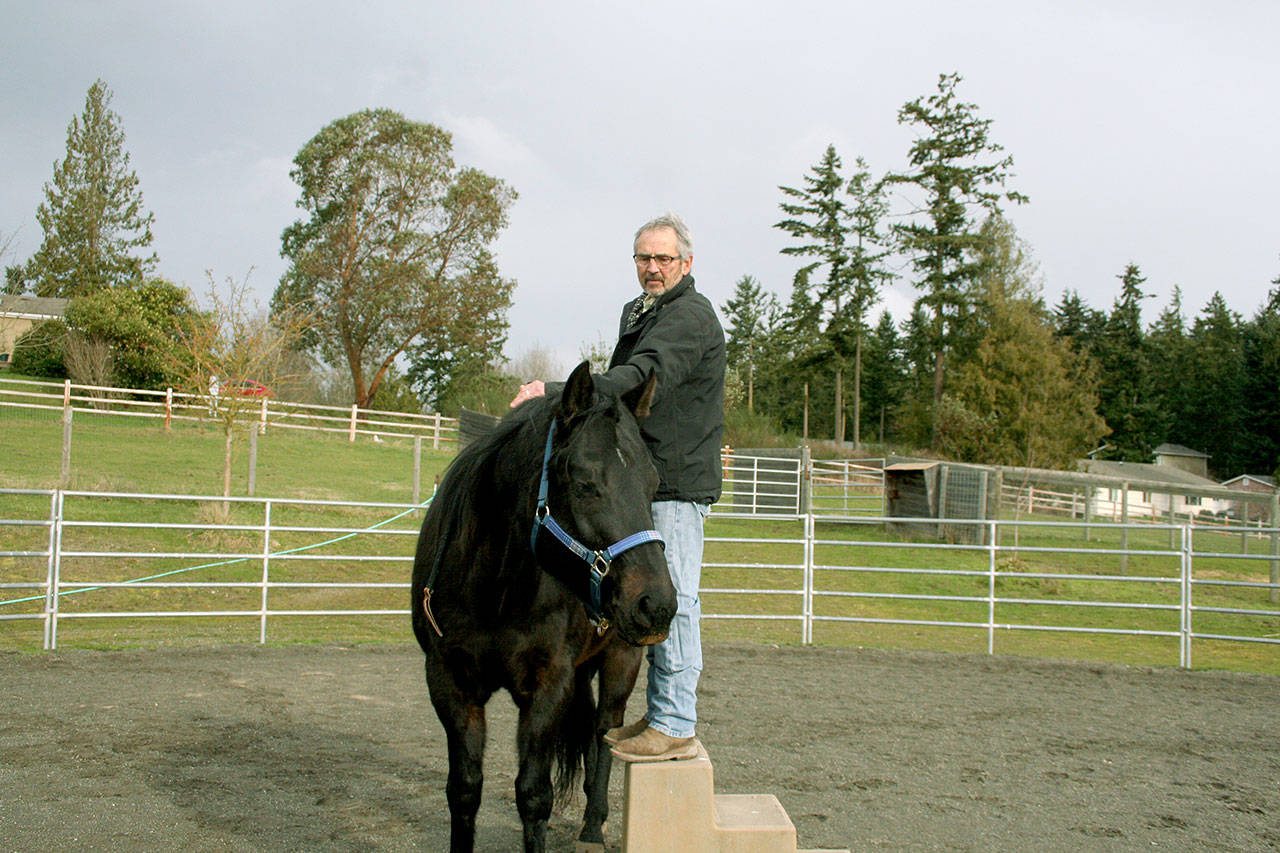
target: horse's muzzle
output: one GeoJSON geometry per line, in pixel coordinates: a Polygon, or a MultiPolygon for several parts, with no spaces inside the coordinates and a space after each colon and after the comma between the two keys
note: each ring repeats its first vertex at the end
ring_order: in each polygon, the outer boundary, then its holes
{"type": "Polygon", "coordinates": [[[665,589],[660,589],[640,595],[627,610],[624,618],[614,621],[621,637],[630,644],[641,646],[653,645],[661,642],[667,638],[671,621],[675,614],[676,608],[674,589],[669,587],[665,589]]]}

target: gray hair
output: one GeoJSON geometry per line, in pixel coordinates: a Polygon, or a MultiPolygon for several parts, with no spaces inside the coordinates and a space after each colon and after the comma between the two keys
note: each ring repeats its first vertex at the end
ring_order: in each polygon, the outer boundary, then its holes
{"type": "Polygon", "coordinates": [[[669,211],[668,212],[647,222],[637,230],[633,242],[633,252],[641,234],[660,228],[669,228],[673,230],[677,239],[677,246],[681,257],[686,259],[692,256],[692,237],[688,227],[679,215],[669,211]]]}

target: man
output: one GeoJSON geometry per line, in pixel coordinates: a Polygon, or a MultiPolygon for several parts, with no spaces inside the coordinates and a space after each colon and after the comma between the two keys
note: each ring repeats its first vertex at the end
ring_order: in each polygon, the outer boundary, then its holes
{"type": "MultiPolygon", "coordinates": [[[[694,289],[692,241],[686,224],[671,213],[643,224],[634,237],[633,256],[642,294],[623,306],[618,340],[607,371],[594,377],[598,389],[618,394],[641,383],[651,370],[658,376],[655,399],[641,429],[660,477],[652,508],[655,525],[665,540],[665,553],[677,594],[678,609],[667,640],[648,649],[647,712],[639,721],[610,730],[605,736],[615,756],[628,761],[656,761],[695,757],[696,689],[702,667],[699,588],[703,548],[703,520],[721,493],[720,443],[723,431],[723,393],[725,369],[725,338],[710,300],[694,289]]],[[[511,406],[546,392],[542,381],[523,384],[511,406]]]]}

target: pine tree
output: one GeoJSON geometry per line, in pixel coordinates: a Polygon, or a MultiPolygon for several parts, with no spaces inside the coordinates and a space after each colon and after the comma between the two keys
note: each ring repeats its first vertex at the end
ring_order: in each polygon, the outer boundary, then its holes
{"type": "MultiPolygon", "coordinates": [[[[814,272],[825,268],[826,280],[818,292],[813,331],[818,332],[825,304],[832,304],[831,316],[839,316],[841,300],[850,286],[850,273],[845,241],[850,212],[843,199],[845,180],[840,174],[842,163],[834,147],[829,144],[820,163],[806,175],[804,188],[778,187],[792,202],[783,201],[779,206],[790,218],[774,224],[801,242],[781,249],[783,254],[814,259],[801,270],[807,282],[814,272]]],[[[833,434],[837,441],[843,440],[843,374],[845,354],[836,337],[830,337],[827,342],[835,374],[835,387],[833,413],[833,434]]]]}
{"type": "Polygon", "coordinates": [[[900,338],[890,312],[885,311],[880,314],[879,324],[868,333],[864,350],[865,364],[862,380],[865,421],[872,420],[879,442],[884,443],[887,435],[892,433],[891,412],[903,397],[907,383],[907,377],[900,338]]]}
{"type": "Polygon", "coordinates": [[[1193,393],[1185,379],[1193,359],[1183,317],[1181,289],[1175,286],[1171,301],[1152,325],[1148,334],[1146,346],[1151,355],[1151,382],[1156,401],[1155,408],[1160,418],[1159,432],[1169,440],[1200,449],[1204,447],[1197,441],[1196,428],[1189,420],[1193,393]]]}
{"type": "Polygon", "coordinates": [[[827,147],[821,162],[806,175],[804,188],[779,187],[790,200],[780,205],[789,218],[774,225],[800,241],[781,252],[812,260],[802,271],[808,277],[822,270],[827,278],[816,287],[817,312],[814,322],[826,325],[821,329],[834,373],[833,435],[840,442],[846,434],[844,395],[846,365],[853,364],[853,416],[855,444],[860,443],[862,343],[868,327],[868,313],[879,298],[880,287],[892,276],[882,266],[887,253],[882,247],[881,222],[887,209],[881,185],[872,179],[865,160],[857,158],[857,171],[847,182],[840,173],[842,162],[833,145],[827,147]]]}
{"type": "Polygon", "coordinates": [[[1077,352],[1083,353],[1092,358],[1096,356],[1098,344],[1106,319],[1106,315],[1088,305],[1074,289],[1063,294],[1059,304],[1053,309],[1053,322],[1056,335],[1067,340],[1077,352]]]}
{"type": "Polygon", "coordinates": [[[933,357],[932,404],[940,404],[944,391],[947,354],[961,341],[972,307],[972,293],[981,241],[971,209],[976,208],[998,214],[1002,199],[1021,204],[1027,200],[1022,194],[1004,189],[1013,162],[989,136],[991,120],[978,118],[976,105],[958,101],[955,90],[962,78],[956,73],[940,75],[936,94],[910,101],[899,110],[898,123],[921,126],[925,134],[916,140],[909,151],[909,170],[885,176],[886,185],[913,185],[924,193],[909,222],[893,226],[900,248],[912,257],[912,265],[921,277],[916,286],[923,291],[918,303],[929,312],[928,338],[933,357]]]}
{"type": "Polygon", "coordinates": [[[1119,277],[1122,288],[1105,323],[1098,345],[1098,358],[1101,380],[1099,410],[1111,431],[1109,442],[1114,446],[1113,457],[1127,461],[1151,462],[1153,448],[1165,439],[1164,425],[1151,377],[1151,359],[1141,317],[1143,300],[1151,296],[1141,290],[1146,281],[1137,265],[1130,263],[1119,277]]]}
{"type": "Polygon", "coordinates": [[[1253,320],[1243,329],[1244,377],[1243,387],[1244,429],[1249,438],[1243,445],[1239,473],[1270,474],[1280,475],[1280,406],[1280,276],[1271,282],[1274,286],[1253,320]]]}
{"type": "Polygon", "coordinates": [[[1185,416],[1179,422],[1182,431],[1177,434],[1180,442],[1210,455],[1210,468],[1217,473],[1227,475],[1242,473],[1246,454],[1244,382],[1245,360],[1240,316],[1228,308],[1222,294],[1215,292],[1193,324],[1189,337],[1187,361],[1180,384],[1188,388],[1189,403],[1185,416]]]}
{"type": "Polygon", "coordinates": [[[844,301],[843,308],[833,319],[833,330],[843,337],[853,336],[854,391],[853,414],[855,448],[861,446],[863,361],[863,345],[868,327],[868,314],[873,305],[879,301],[881,288],[893,279],[893,274],[883,266],[890,252],[883,247],[885,239],[881,232],[881,224],[887,212],[887,205],[882,184],[873,182],[866,162],[861,156],[856,159],[857,170],[847,182],[847,192],[855,201],[851,212],[849,233],[852,239],[848,254],[850,287],[844,301]]]}
{"type": "Polygon", "coordinates": [[[749,275],[745,275],[736,283],[734,295],[721,307],[729,323],[727,332],[726,355],[729,368],[746,375],[748,411],[754,411],[755,372],[767,320],[772,306],[776,309],[776,297],[765,293],[756,279],[749,275]]]}
{"type": "Polygon", "coordinates": [[[151,249],[153,214],[145,210],[137,176],[131,168],[119,116],[110,109],[111,91],[100,78],[88,90],[84,110],[68,127],[65,158],[55,163],[52,182],[45,185],[45,197],[36,214],[44,233],[43,242],[24,267],[7,269],[7,288],[12,292],[32,291],[37,295],[68,298],[84,296],[107,287],[139,286],[154,269],[157,261],[151,249]]]}

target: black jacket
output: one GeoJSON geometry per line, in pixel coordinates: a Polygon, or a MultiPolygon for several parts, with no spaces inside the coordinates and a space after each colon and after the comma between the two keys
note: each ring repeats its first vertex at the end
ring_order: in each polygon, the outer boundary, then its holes
{"type": "Polygon", "coordinates": [[[675,287],[660,296],[652,307],[628,325],[638,304],[634,299],[623,306],[618,340],[607,372],[595,377],[597,386],[616,395],[640,384],[653,369],[658,379],[650,416],[641,423],[642,434],[652,454],[661,481],[654,500],[685,500],[712,504],[721,497],[721,442],[724,426],[723,399],[726,362],[724,333],[711,302],[695,289],[692,276],[685,276],[675,287]]]}

